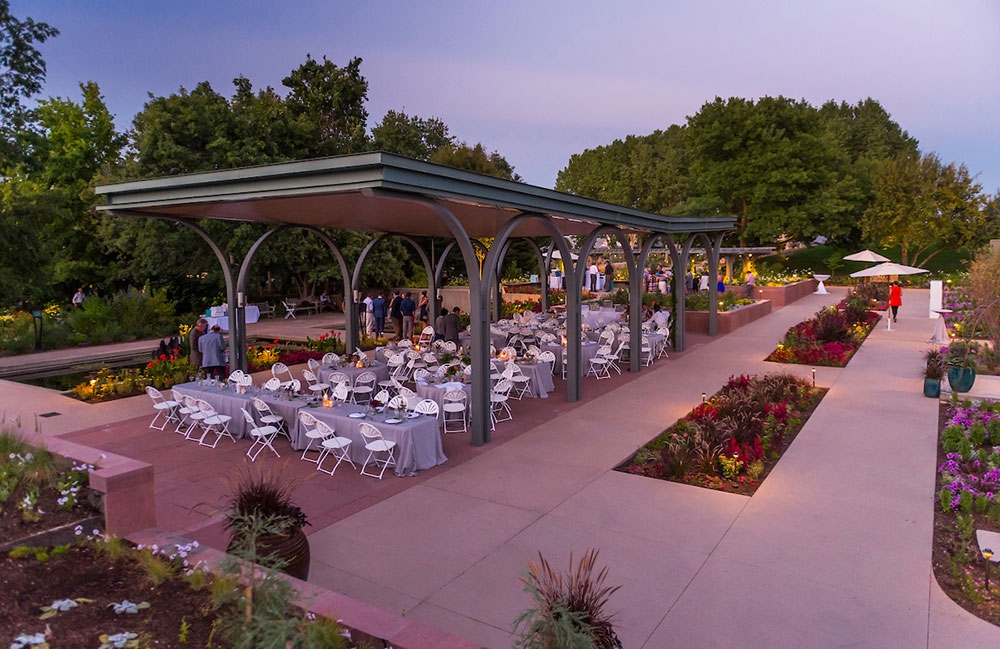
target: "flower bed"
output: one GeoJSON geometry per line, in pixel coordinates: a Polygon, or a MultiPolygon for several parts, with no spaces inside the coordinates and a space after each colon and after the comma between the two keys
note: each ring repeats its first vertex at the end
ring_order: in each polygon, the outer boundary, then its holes
{"type": "Polygon", "coordinates": [[[985,561],[980,553],[976,539],[976,529],[1000,531],[1000,409],[1000,403],[975,405],[970,401],[941,405],[934,529],[933,565],[935,577],[942,589],[963,608],[994,624],[1000,615],[1000,588],[992,579],[988,598],[985,585],[985,561]]]}
{"type": "Polygon", "coordinates": [[[147,385],[160,389],[167,389],[175,384],[188,381],[195,372],[195,368],[190,364],[187,357],[177,355],[178,350],[172,350],[176,353],[164,354],[152,361],[143,369],[112,370],[104,368],[82,383],[72,388],[73,395],[81,400],[91,403],[98,403],[141,394],[147,385]]]}
{"type": "Polygon", "coordinates": [[[853,304],[842,304],[842,306],[826,308],[820,311],[811,319],[797,324],[789,329],[781,343],[766,357],[766,361],[840,367],[844,367],[881,318],[878,314],[853,304]]]}
{"type": "Polygon", "coordinates": [[[616,469],[627,473],[749,495],[753,493],[779,459],[821,399],[826,390],[814,388],[804,380],[789,374],[735,376],[717,393],[643,447],[616,469]]]}
{"type": "MultiPolygon", "coordinates": [[[[718,334],[726,334],[763,317],[771,313],[771,305],[770,301],[762,300],[741,306],[729,311],[721,311],[717,313],[718,334]]],[[[685,332],[708,334],[709,311],[685,311],[685,332]]]]}
{"type": "Polygon", "coordinates": [[[776,285],[772,284],[762,285],[758,282],[755,290],[754,297],[759,300],[769,300],[774,308],[780,308],[816,291],[817,281],[813,279],[807,279],[792,283],[776,285]]]}

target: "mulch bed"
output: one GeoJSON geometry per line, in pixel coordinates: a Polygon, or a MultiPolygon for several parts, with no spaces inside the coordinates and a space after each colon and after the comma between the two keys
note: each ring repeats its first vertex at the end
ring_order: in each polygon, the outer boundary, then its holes
{"type": "Polygon", "coordinates": [[[0,565],[0,626],[0,646],[7,646],[20,634],[49,633],[48,642],[53,649],[96,649],[100,644],[99,635],[126,632],[137,633],[142,647],[221,647],[216,637],[211,643],[213,614],[208,590],[194,591],[180,576],[172,576],[160,584],[152,584],[145,569],[129,558],[113,559],[89,546],[74,546],[65,554],[40,562],[34,557],[19,559],[4,557],[0,565]],[[79,598],[94,599],[46,620],[39,620],[41,606],[48,606],[57,600],[79,598]],[[139,610],[137,614],[116,614],[109,605],[127,600],[136,603],[149,602],[149,608],[139,610]],[[186,625],[186,643],[181,640],[186,625]]]}
{"type": "MultiPolygon", "coordinates": [[[[80,501],[73,510],[67,511],[60,508],[57,500],[60,494],[50,489],[40,489],[36,506],[44,512],[39,521],[25,521],[16,505],[25,495],[24,489],[18,489],[7,501],[0,512],[0,545],[21,539],[40,532],[84,521],[100,514],[98,510],[90,505],[85,499],[80,501]]],[[[92,529],[86,529],[86,533],[91,533],[92,529]]],[[[2,637],[0,637],[0,646],[2,646],[2,637]]]]}

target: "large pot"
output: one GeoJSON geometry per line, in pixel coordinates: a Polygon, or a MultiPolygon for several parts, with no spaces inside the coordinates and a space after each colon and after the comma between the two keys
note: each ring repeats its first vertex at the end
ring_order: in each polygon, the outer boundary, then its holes
{"type": "Polygon", "coordinates": [[[974,368],[952,367],[948,367],[948,378],[949,384],[953,392],[960,393],[969,391],[974,383],[976,375],[974,368]]]}
{"type": "MultiPolygon", "coordinates": [[[[307,538],[300,527],[298,530],[290,535],[270,535],[262,536],[257,539],[256,552],[258,557],[272,556],[283,561],[284,565],[282,572],[291,576],[306,581],[309,573],[310,559],[310,550],[307,538]]],[[[235,541],[231,541],[228,548],[231,552],[234,548],[235,541]]]]}
{"type": "Polygon", "coordinates": [[[941,388],[941,381],[938,379],[925,378],[923,392],[924,396],[930,398],[937,398],[940,396],[941,388]]]}

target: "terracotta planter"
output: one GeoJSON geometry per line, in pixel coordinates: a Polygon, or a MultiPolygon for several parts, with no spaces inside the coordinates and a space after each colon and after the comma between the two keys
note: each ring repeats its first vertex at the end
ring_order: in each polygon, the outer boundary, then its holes
{"type": "Polygon", "coordinates": [[[969,391],[974,383],[976,375],[974,368],[948,367],[948,378],[949,384],[953,392],[960,393],[969,391]]]}
{"type": "MultiPolygon", "coordinates": [[[[308,577],[310,562],[310,550],[307,537],[300,527],[294,534],[283,536],[272,535],[258,537],[256,551],[259,557],[273,556],[282,560],[285,564],[282,570],[285,574],[306,581],[308,577]]],[[[227,549],[231,552],[234,548],[235,542],[231,541],[227,549]]]]}

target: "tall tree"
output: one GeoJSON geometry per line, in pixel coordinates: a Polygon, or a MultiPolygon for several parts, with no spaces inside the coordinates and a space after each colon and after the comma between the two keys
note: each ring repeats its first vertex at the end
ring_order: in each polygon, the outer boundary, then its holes
{"type": "Polygon", "coordinates": [[[314,148],[309,153],[313,156],[327,156],[364,151],[368,145],[367,132],[367,111],[363,105],[367,99],[368,83],[360,72],[361,58],[354,58],[342,69],[324,57],[321,63],[307,55],[307,60],[282,81],[283,85],[290,89],[286,102],[292,115],[304,125],[311,125],[316,135],[314,148]]]}
{"type": "Polygon", "coordinates": [[[900,245],[903,263],[917,265],[926,263],[945,247],[968,247],[980,244],[988,230],[988,214],[985,210],[981,187],[968,172],[964,165],[943,164],[934,153],[921,156],[905,156],[886,160],[879,164],[873,180],[875,198],[866,211],[862,223],[865,237],[873,243],[885,246],[900,245]]]}
{"type": "Polygon", "coordinates": [[[0,0],[0,147],[0,158],[6,162],[23,161],[23,152],[15,144],[18,132],[26,128],[30,120],[24,101],[40,91],[46,72],[46,64],[36,46],[57,35],[58,30],[42,22],[37,22],[30,18],[20,20],[11,15],[9,0],[0,0]]]}
{"type": "Polygon", "coordinates": [[[454,138],[449,135],[447,125],[440,119],[435,117],[424,119],[417,116],[409,116],[405,113],[389,110],[378,125],[372,128],[373,149],[399,154],[421,160],[428,160],[438,149],[452,144],[454,138]]]}
{"type": "Polygon", "coordinates": [[[787,237],[797,240],[810,239],[817,235],[833,237],[846,233],[850,228],[849,205],[843,198],[845,179],[838,172],[838,151],[833,140],[825,132],[815,109],[807,104],[780,97],[765,97],[756,102],[739,98],[721,99],[705,104],[696,115],[688,119],[687,139],[692,159],[692,174],[695,179],[696,197],[720,199],[726,211],[737,216],[738,237],[741,244],[772,242],[787,237]]]}

